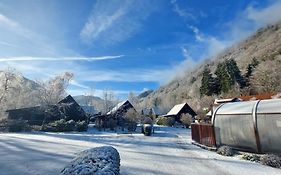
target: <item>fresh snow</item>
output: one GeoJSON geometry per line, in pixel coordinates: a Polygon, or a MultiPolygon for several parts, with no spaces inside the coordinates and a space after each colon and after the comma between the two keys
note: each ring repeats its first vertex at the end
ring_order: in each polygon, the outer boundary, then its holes
{"type": "Polygon", "coordinates": [[[118,175],[120,171],[120,158],[119,154],[117,150],[111,146],[103,146],[101,147],[97,147],[89,149],[86,150],[79,153],[77,157],[68,164],[63,170],[61,174],[62,175],[93,175],[91,174],[100,175],[118,175]]]}
{"type": "Polygon", "coordinates": [[[257,163],[241,160],[237,157],[225,157],[210,151],[205,150],[191,144],[190,130],[178,128],[158,127],[152,136],[144,136],[141,134],[120,134],[105,132],[101,132],[91,129],[86,133],[48,133],[42,132],[20,133],[4,133],[0,134],[0,175],[56,175],[80,152],[86,149],[101,146],[112,146],[117,149],[120,154],[121,160],[121,175],[149,175],[153,174],[168,175],[190,174],[207,175],[221,174],[232,175],[250,174],[261,175],[274,175],[281,174],[281,170],[265,166],[257,163]]]}

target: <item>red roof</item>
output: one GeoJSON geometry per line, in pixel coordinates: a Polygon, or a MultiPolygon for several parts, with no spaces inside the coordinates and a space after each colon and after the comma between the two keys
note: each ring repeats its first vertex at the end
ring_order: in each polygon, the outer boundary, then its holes
{"type": "Polygon", "coordinates": [[[281,94],[275,93],[268,93],[264,94],[255,95],[245,96],[240,96],[239,98],[244,101],[259,100],[271,99],[276,98],[281,98],[280,94],[281,96],[281,94]]]}

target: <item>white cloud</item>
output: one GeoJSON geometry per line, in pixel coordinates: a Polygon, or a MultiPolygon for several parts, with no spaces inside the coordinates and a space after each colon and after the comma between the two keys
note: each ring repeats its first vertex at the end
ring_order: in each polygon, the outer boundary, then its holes
{"type": "Polygon", "coordinates": [[[182,51],[182,53],[185,58],[185,59],[189,59],[190,57],[190,55],[187,49],[188,48],[184,48],[183,46],[182,51]]]}
{"type": "MultiPolygon", "coordinates": [[[[102,98],[103,98],[104,89],[94,89],[94,93],[89,89],[68,89],[67,92],[73,96],[80,95],[85,95],[90,94],[94,96],[96,96],[102,98]]],[[[112,89],[114,90],[110,90],[115,96],[116,94],[117,99],[119,98],[123,98],[127,96],[130,92],[131,91],[120,90],[116,90],[112,89]]],[[[138,94],[139,93],[141,92],[138,91],[133,91],[138,94]]]]}
{"type": "Polygon", "coordinates": [[[281,1],[279,0],[274,0],[276,1],[272,1],[272,3],[267,6],[260,8],[252,4],[247,7],[244,11],[239,14],[237,14],[236,18],[228,22],[226,25],[228,27],[228,31],[225,32],[224,36],[225,40],[231,40],[234,42],[236,42],[247,37],[259,28],[263,27],[267,25],[274,24],[281,21],[281,1]]]}
{"type": "Polygon", "coordinates": [[[70,83],[71,85],[84,89],[90,90],[91,88],[90,87],[80,83],[75,80],[71,80],[70,83]]]}
{"type": "Polygon", "coordinates": [[[175,64],[177,65],[173,67],[173,69],[172,73],[169,77],[170,80],[174,79],[176,77],[181,77],[187,74],[185,73],[188,72],[193,71],[198,63],[199,62],[195,62],[193,58],[191,57],[189,52],[187,48],[183,47],[180,49],[182,50],[182,54],[184,58],[184,62],[183,60],[180,64],[175,64]]]}
{"type": "Polygon", "coordinates": [[[2,55],[12,55],[18,53],[26,53],[29,55],[44,55],[44,56],[48,55],[52,56],[56,55],[57,56],[62,50],[66,50],[66,49],[55,44],[55,42],[51,41],[47,38],[33,31],[32,31],[25,26],[22,25],[18,22],[10,18],[3,14],[0,14],[0,31],[1,45],[6,46],[6,47],[2,47],[1,46],[0,51],[2,55]],[[17,47],[17,49],[12,51],[13,50],[7,49],[7,47],[13,47],[17,47]]]}
{"type": "Polygon", "coordinates": [[[89,17],[86,23],[81,31],[80,36],[82,40],[88,43],[92,43],[96,44],[97,40],[101,44],[110,44],[123,41],[129,38],[139,31],[141,27],[142,23],[155,9],[155,4],[148,0],[138,0],[132,1],[128,0],[120,1],[112,1],[111,3],[101,0],[97,0],[89,17]]]}
{"type": "Polygon", "coordinates": [[[253,6],[252,5],[250,6],[246,9],[247,19],[254,21],[254,23],[258,26],[262,26],[275,23],[280,21],[281,19],[281,2],[280,0],[276,0],[275,3],[272,4],[265,8],[256,8],[253,6]]]}
{"type": "Polygon", "coordinates": [[[14,21],[11,19],[10,19],[7,17],[0,13],[0,25],[12,27],[18,27],[18,24],[14,21]]]}
{"type": "Polygon", "coordinates": [[[161,83],[165,82],[167,78],[172,70],[157,68],[159,69],[155,69],[151,68],[152,69],[139,69],[115,70],[117,71],[109,70],[98,70],[94,71],[90,70],[86,71],[80,71],[78,77],[79,80],[84,81],[100,82],[104,81],[121,82],[157,82],[161,83]],[[87,75],[91,75],[92,76],[87,76],[87,75]]]}
{"type": "Polygon", "coordinates": [[[173,11],[179,15],[181,17],[182,17],[186,19],[190,19],[195,21],[198,19],[194,16],[196,15],[194,15],[186,9],[181,8],[178,3],[177,0],[171,0],[171,4],[173,5],[173,11]]]}
{"type": "Polygon", "coordinates": [[[13,47],[13,48],[16,47],[16,46],[8,42],[0,41],[0,45],[4,46],[13,47]]]}
{"type": "Polygon", "coordinates": [[[119,55],[115,56],[109,56],[91,57],[26,57],[0,57],[0,62],[17,61],[95,61],[104,60],[115,59],[123,57],[125,55],[119,55]]]}
{"type": "Polygon", "coordinates": [[[196,40],[200,42],[203,42],[205,40],[204,36],[199,30],[197,27],[190,25],[189,27],[193,32],[195,35],[196,40]]]}
{"type": "Polygon", "coordinates": [[[262,8],[258,8],[252,5],[252,4],[248,6],[245,10],[236,15],[234,19],[220,26],[224,27],[224,32],[221,32],[220,35],[214,36],[216,35],[207,35],[202,32],[195,26],[189,24],[189,28],[190,28],[194,34],[195,38],[199,43],[196,43],[201,46],[200,49],[204,48],[205,52],[202,52],[201,59],[204,59],[214,57],[228,47],[229,47],[235,43],[244,39],[250,35],[259,28],[271,24],[281,21],[281,1],[273,1],[273,3],[267,6],[262,8]]]}

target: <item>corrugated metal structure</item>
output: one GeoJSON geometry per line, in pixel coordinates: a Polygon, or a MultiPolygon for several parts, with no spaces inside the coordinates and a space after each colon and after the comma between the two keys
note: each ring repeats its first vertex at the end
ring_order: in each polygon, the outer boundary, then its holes
{"type": "Polygon", "coordinates": [[[261,100],[242,102],[229,103],[223,104],[216,109],[213,114],[212,119],[212,123],[214,126],[216,144],[217,146],[226,145],[242,150],[254,152],[259,153],[281,153],[281,99],[272,99],[268,100],[261,100]]]}
{"type": "Polygon", "coordinates": [[[192,140],[196,141],[196,142],[206,146],[213,147],[217,146],[216,145],[215,140],[214,130],[213,125],[209,124],[200,124],[194,123],[191,125],[192,133],[191,131],[192,136],[192,140]]]}

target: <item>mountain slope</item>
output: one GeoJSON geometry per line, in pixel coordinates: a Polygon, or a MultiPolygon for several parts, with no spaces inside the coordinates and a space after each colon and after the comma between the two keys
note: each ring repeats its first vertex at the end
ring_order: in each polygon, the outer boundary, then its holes
{"type": "Polygon", "coordinates": [[[91,103],[104,103],[104,100],[99,97],[93,96],[77,95],[79,96],[75,96],[72,98],[74,98],[76,102],[83,106],[88,106],[90,102],[91,103]]]}
{"type": "Polygon", "coordinates": [[[35,106],[39,104],[38,94],[37,90],[39,89],[40,85],[33,81],[28,79],[23,76],[12,71],[7,70],[9,71],[0,71],[0,102],[1,106],[0,107],[0,111],[2,110],[19,108],[24,107],[28,107],[35,106]]]}
{"type": "MultiPolygon", "coordinates": [[[[248,65],[252,62],[253,58],[257,59],[260,63],[260,65],[267,64],[266,61],[269,60],[280,61],[281,55],[281,23],[277,24],[260,29],[252,35],[252,36],[241,42],[236,44],[230,48],[227,49],[215,57],[211,59],[206,60],[201,64],[193,71],[186,74],[183,78],[179,78],[174,80],[168,84],[159,88],[159,89],[153,92],[144,99],[140,101],[139,105],[144,107],[151,106],[160,106],[162,112],[166,112],[174,105],[178,103],[187,102],[197,111],[201,111],[200,110],[205,107],[209,107],[215,97],[201,97],[199,91],[201,84],[202,74],[205,66],[208,65],[213,74],[219,62],[223,62],[224,60],[232,58],[236,61],[239,68],[243,74],[245,73],[248,65]]],[[[233,94],[222,94],[221,97],[233,96],[233,94]]],[[[275,63],[278,64],[279,62],[275,63]]]]}

